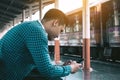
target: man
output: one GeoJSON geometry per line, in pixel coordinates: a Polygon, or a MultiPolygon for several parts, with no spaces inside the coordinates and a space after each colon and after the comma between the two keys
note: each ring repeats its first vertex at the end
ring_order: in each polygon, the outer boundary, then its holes
{"type": "Polygon", "coordinates": [[[0,53],[1,58],[0,73],[0,80],[24,80],[25,77],[34,69],[36,69],[42,78],[38,80],[57,80],[57,78],[63,77],[69,75],[70,73],[74,73],[78,71],[81,65],[75,62],[76,61],[71,62],[71,64],[63,66],[57,65],[53,65],[51,62],[51,61],[48,50],[48,39],[51,40],[52,40],[59,35],[61,31],[63,31],[65,27],[67,24],[67,19],[64,13],[57,9],[50,9],[44,16],[40,23],[40,21],[32,21],[24,22],[16,26],[10,30],[5,34],[1,40],[0,53]]]}

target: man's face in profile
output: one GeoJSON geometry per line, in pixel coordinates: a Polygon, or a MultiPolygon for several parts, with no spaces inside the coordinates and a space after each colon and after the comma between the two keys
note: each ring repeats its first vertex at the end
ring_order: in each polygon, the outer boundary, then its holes
{"type": "Polygon", "coordinates": [[[54,40],[54,38],[58,37],[60,33],[64,30],[65,26],[66,25],[57,25],[55,26],[50,28],[49,32],[48,33],[48,40],[54,40]]]}

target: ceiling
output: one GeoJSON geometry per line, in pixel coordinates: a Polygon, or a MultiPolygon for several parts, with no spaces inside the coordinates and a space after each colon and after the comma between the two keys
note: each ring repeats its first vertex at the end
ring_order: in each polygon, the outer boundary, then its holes
{"type": "MultiPolygon", "coordinates": [[[[36,12],[34,11],[39,10],[39,0],[0,0],[0,31],[3,27],[4,29],[4,26],[12,21],[17,17],[23,13],[23,10],[27,10],[31,4],[33,9],[32,8],[32,12],[36,12]]],[[[56,1],[54,0],[42,0],[42,6],[44,6],[52,3],[56,1]]]]}

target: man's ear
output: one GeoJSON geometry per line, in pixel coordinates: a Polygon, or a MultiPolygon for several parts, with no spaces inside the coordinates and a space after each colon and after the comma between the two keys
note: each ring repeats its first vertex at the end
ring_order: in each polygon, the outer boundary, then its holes
{"type": "Polygon", "coordinates": [[[54,28],[56,26],[58,26],[58,20],[54,19],[56,20],[53,20],[53,24],[54,28]]]}

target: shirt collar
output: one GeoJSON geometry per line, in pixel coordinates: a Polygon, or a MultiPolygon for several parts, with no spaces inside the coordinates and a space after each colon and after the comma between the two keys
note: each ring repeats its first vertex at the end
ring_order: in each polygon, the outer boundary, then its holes
{"type": "Polygon", "coordinates": [[[38,21],[41,25],[43,29],[45,29],[43,25],[39,19],[38,21]]]}

